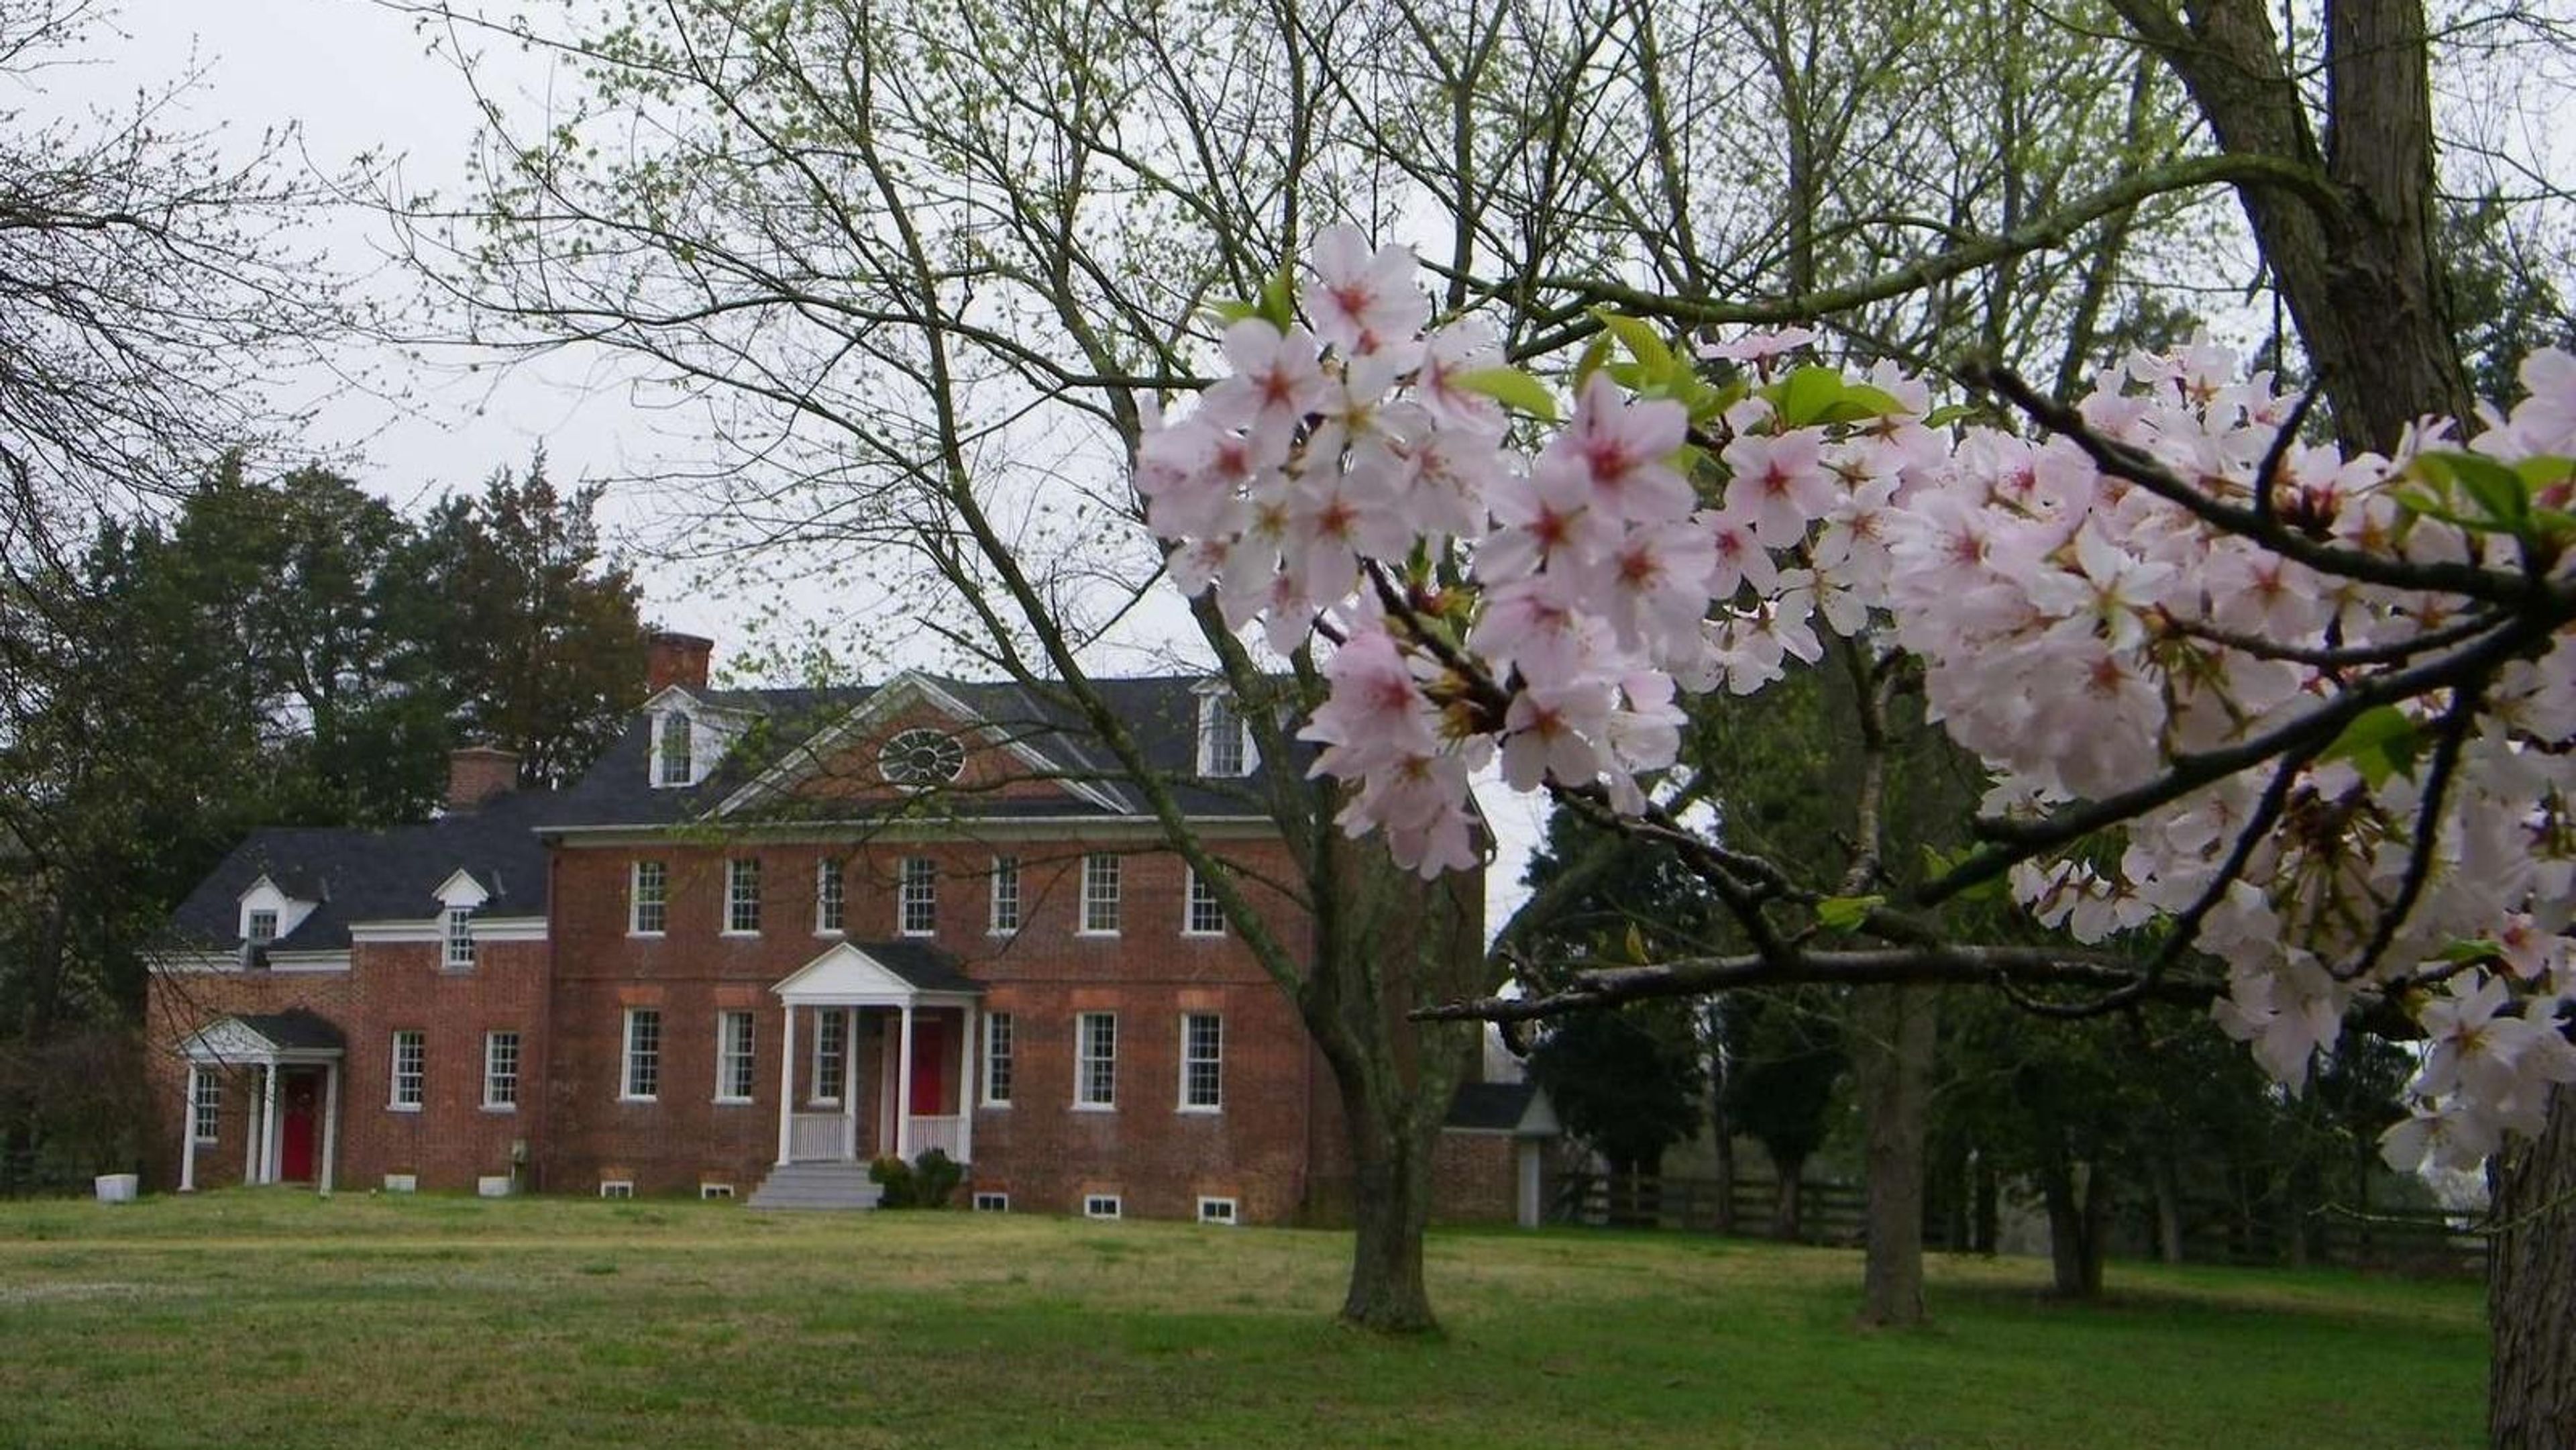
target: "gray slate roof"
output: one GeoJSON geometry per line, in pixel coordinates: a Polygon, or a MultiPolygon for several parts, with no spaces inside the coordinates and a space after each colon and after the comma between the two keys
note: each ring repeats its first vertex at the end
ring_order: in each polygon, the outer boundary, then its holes
{"type": "Polygon", "coordinates": [[[957,957],[920,941],[863,941],[852,939],[850,944],[921,992],[983,994],[986,986],[964,973],[957,957]]]}
{"type": "Polygon", "coordinates": [[[265,1038],[279,1050],[345,1050],[345,1040],[340,1030],[325,1018],[309,1010],[298,1008],[275,1014],[245,1014],[234,1019],[265,1038]]]}
{"type": "MultiPolygon", "coordinates": [[[[657,789],[650,783],[650,719],[642,713],[582,779],[561,793],[523,792],[499,796],[475,811],[394,829],[272,828],[252,833],[196,888],[173,916],[174,947],[225,951],[239,942],[239,898],[263,873],[290,895],[320,905],[271,947],[274,952],[344,949],[352,921],[427,920],[440,910],[433,892],[461,867],[491,894],[482,915],[543,916],[548,882],[542,833],[566,828],[675,825],[700,818],[766,769],[863,704],[877,687],[842,688],[692,691],[703,704],[757,718],[754,728],[704,783],[688,789],[657,789]]],[[[1195,815],[1237,816],[1263,813],[1249,782],[1196,780],[1198,678],[1165,676],[1097,680],[1098,686],[1158,769],[1170,773],[1181,807],[1195,815]]],[[[1036,750],[1052,772],[1089,784],[1119,803],[1122,814],[1144,813],[1142,797],[1121,782],[1107,752],[1074,719],[1016,685],[938,679],[934,682],[1007,736],[1036,750]]],[[[1081,819],[1110,813],[1101,803],[1068,793],[1053,798],[1000,800],[924,793],[903,806],[970,820],[980,812],[1081,819]]],[[[854,802],[831,808],[842,818],[870,808],[854,802]]]]}
{"type": "Polygon", "coordinates": [[[1527,1120],[1541,1090],[1535,1082],[1533,1081],[1460,1083],[1443,1123],[1445,1128],[1469,1131],[1496,1132],[1519,1132],[1527,1120]]]}

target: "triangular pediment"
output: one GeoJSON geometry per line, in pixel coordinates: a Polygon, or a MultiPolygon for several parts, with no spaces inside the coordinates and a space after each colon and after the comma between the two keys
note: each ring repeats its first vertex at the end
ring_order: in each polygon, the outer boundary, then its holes
{"type": "Polygon", "coordinates": [[[789,1006],[900,1006],[944,994],[924,993],[894,970],[852,942],[839,942],[772,987],[773,993],[789,1006]]]}
{"type": "Polygon", "coordinates": [[[716,815],[744,813],[794,797],[809,806],[821,800],[900,800],[917,789],[887,783],[878,772],[877,747],[900,726],[932,725],[968,748],[960,792],[984,797],[1004,777],[1051,796],[1062,793],[1113,815],[1129,812],[1115,794],[1094,782],[1066,777],[1067,763],[1053,760],[1023,735],[983,716],[939,680],[910,670],[886,682],[845,714],[790,750],[719,804],[716,815]]]}
{"type": "Polygon", "coordinates": [[[196,1062],[248,1062],[274,1058],[279,1045],[238,1018],[226,1018],[210,1024],[183,1040],[180,1045],[182,1055],[196,1062]]]}

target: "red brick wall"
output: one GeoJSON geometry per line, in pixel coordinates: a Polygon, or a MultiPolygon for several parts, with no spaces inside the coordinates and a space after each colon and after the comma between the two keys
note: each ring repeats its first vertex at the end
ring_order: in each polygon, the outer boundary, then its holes
{"type": "Polygon", "coordinates": [[[1436,1220],[1455,1223],[1511,1222],[1516,1218],[1517,1140],[1506,1134],[1447,1131],[1441,1135],[1433,1159],[1433,1213],[1436,1220]]]}
{"type": "MultiPolygon", "coordinates": [[[[154,978],[148,1021],[156,1101],[164,1105],[153,1170],[160,1186],[176,1186],[185,1121],[186,1066],[173,1049],[184,1036],[224,1016],[307,1008],[329,1019],[345,1036],[336,1176],[342,1190],[378,1187],[386,1173],[415,1173],[422,1188],[472,1188],[478,1175],[507,1173],[513,1140],[533,1137],[530,1108],[543,1091],[544,942],[486,943],[472,972],[443,971],[438,942],[358,946],[349,972],[177,973],[154,978]],[[484,1033],[495,1029],[521,1032],[520,1107],[514,1114],[483,1110],[484,1033]],[[418,1029],[426,1034],[424,1106],[416,1112],[390,1109],[392,1032],[418,1029]]],[[[221,1140],[198,1148],[197,1183],[204,1188],[240,1182],[250,1119],[259,1094],[257,1073],[233,1073],[223,1089],[221,1140]]]]}

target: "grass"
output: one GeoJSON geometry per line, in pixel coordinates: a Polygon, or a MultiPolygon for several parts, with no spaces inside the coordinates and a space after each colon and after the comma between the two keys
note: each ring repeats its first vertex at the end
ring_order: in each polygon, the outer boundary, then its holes
{"type": "Polygon", "coordinates": [[[113,1209],[89,1204],[0,1205],[0,1446],[347,1446],[423,1439],[455,1447],[677,1442],[767,1445],[1427,1445],[2417,1447],[2478,1441],[2486,1348],[2476,1286],[2360,1277],[2114,1266],[2108,1303],[2074,1308],[2043,1298],[2043,1264],[1934,1259],[1931,1330],[1867,1335],[1850,1329],[1857,1256],[1678,1236],[1569,1231],[1435,1234],[1430,1271],[1445,1333],[1395,1342],[1333,1326],[1348,1241],[1326,1233],[968,1215],[762,1216],[725,1204],[354,1197],[237,1190],[113,1209]]]}

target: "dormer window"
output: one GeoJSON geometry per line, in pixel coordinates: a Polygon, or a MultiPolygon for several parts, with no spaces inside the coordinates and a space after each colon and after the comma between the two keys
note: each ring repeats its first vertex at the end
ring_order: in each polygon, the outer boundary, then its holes
{"type": "Polygon", "coordinates": [[[1254,759],[1244,718],[1230,695],[1211,688],[1200,695],[1199,744],[1199,775],[1209,778],[1234,778],[1247,774],[1254,759]]]}
{"type": "Polygon", "coordinates": [[[265,946],[275,941],[278,934],[279,915],[275,910],[253,909],[247,913],[245,940],[251,946],[265,946]]]}
{"type": "Polygon", "coordinates": [[[658,745],[656,783],[664,787],[690,785],[693,780],[693,756],[692,723],[688,715],[673,710],[661,716],[658,745]]]}
{"type": "Polygon", "coordinates": [[[450,906],[444,914],[444,966],[451,971],[471,970],[476,962],[476,945],[471,932],[472,906],[450,906]]]}

